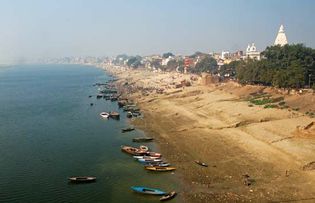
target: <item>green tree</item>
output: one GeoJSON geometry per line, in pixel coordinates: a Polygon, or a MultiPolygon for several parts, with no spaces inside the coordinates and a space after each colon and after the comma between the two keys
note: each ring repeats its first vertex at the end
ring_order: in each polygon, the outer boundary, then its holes
{"type": "Polygon", "coordinates": [[[264,52],[262,52],[263,57],[262,61],[248,60],[236,67],[236,75],[238,79],[241,83],[257,83],[267,85],[271,85],[279,87],[292,88],[299,88],[304,86],[308,84],[311,80],[310,76],[314,73],[315,76],[315,49],[308,48],[301,44],[296,45],[275,46],[267,47],[264,52]]]}
{"type": "Polygon", "coordinates": [[[139,56],[134,56],[136,57],[132,56],[134,57],[129,58],[127,62],[127,65],[130,67],[137,68],[141,65],[141,61],[143,59],[139,56]]]}
{"type": "Polygon", "coordinates": [[[170,52],[166,52],[168,53],[165,53],[161,56],[164,58],[169,58],[171,55],[173,58],[174,54],[170,52]]]}
{"type": "Polygon", "coordinates": [[[208,55],[207,55],[196,64],[195,69],[194,67],[191,71],[194,73],[199,73],[204,72],[215,73],[217,70],[217,61],[212,57],[208,55]]]}

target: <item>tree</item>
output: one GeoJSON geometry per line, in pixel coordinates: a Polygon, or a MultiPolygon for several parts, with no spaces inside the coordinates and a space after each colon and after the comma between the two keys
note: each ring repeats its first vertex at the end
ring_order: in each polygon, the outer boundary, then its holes
{"type": "Polygon", "coordinates": [[[301,44],[296,45],[275,46],[267,47],[266,50],[261,54],[265,57],[260,61],[248,60],[236,68],[236,75],[238,79],[241,83],[252,83],[257,84],[271,85],[279,87],[290,88],[298,88],[302,87],[310,82],[310,76],[314,73],[315,76],[315,49],[308,48],[301,44]]]}
{"type": "Polygon", "coordinates": [[[165,53],[161,56],[164,58],[169,58],[171,55],[173,58],[174,54],[170,52],[166,52],[168,53],[165,53]]]}
{"type": "Polygon", "coordinates": [[[127,62],[127,65],[130,67],[137,68],[141,65],[141,61],[143,59],[139,56],[134,56],[136,57],[132,56],[134,57],[129,58],[127,62]]]}
{"type": "Polygon", "coordinates": [[[231,63],[227,64],[225,64],[222,66],[221,67],[218,71],[222,76],[229,75],[229,77],[235,77],[236,73],[236,70],[237,66],[242,62],[240,61],[232,61],[231,63]]]}
{"type": "Polygon", "coordinates": [[[197,63],[194,69],[192,69],[192,72],[195,73],[207,72],[214,73],[217,71],[217,61],[212,57],[208,55],[201,59],[201,61],[197,63]]]}

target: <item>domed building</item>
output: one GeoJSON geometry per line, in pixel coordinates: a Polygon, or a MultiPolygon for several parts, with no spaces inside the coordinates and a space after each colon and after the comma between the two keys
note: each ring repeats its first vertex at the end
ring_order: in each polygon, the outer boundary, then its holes
{"type": "Polygon", "coordinates": [[[250,44],[247,46],[245,58],[247,58],[259,60],[261,59],[260,52],[258,52],[254,43],[253,42],[250,46],[250,44]]]}

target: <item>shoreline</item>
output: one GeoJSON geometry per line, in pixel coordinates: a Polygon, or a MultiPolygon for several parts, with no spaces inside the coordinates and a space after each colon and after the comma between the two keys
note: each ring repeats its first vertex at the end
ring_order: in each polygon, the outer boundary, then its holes
{"type": "Polygon", "coordinates": [[[183,191],[179,191],[185,202],[226,201],[282,201],[315,198],[315,171],[302,169],[306,165],[315,161],[315,131],[313,127],[307,133],[307,138],[294,135],[299,126],[304,126],[315,120],[297,111],[289,111],[285,109],[265,109],[259,106],[250,106],[241,93],[242,87],[238,87],[232,84],[224,84],[203,86],[198,83],[201,81],[192,81],[192,86],[181,88],[173,88],[174,84],[184,79],[189,79],[191,76],[175,73],[154,73],[141,70],[128,70],[123,68],[120,70],[106,69],[118,78],[117,85],[128,83],[128,97],[136,102],[144,113],[144,120],[135,119],[132,123],[147,134],[153,137],[169,161],[177,167],[177,174],[180,178],[180,184],[183,191]],[[206,162],[210,166],[205,168],[193,163],[197,159],[206,162]],[[161,86],[165,91],[161,94],[156,92],[161,86]],[[248,186],[243,183],[249,180],[253,182],[248,186]],[[245,174],[250,178],[244,178],[245,174]]]}

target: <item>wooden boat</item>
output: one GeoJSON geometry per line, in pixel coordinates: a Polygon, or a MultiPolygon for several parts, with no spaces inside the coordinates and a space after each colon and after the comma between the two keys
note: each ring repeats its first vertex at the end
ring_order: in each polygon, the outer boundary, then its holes
{"type": "Polygon", "coordinates": [[[177,169],[174,167],[168,167],[154,166],[145,166],[146,171],[147,170],[154,171],[162,172],[173,171],[177,169]]]}
{"type": "Polygon", "coordinates": [[[147,156],[158,157],[162,157],[162,154],[154,152],[147,152],[146,154],[147,156]]]}
{"type": "Polygon", "coordinates": [[[177,194],[175,191],[173,191],[165,195],[160,198],[160,201],[166,201],[174,198],[177,194]]]}
{"type": "Polygon", "coordinates": [[[122,146],[121,149],[122,151],[132,155],[145,155],[146,152],[144,152],[137,148],[128,146],[122,146]]]}
{"type": "Polygon", "coordinates": [[[200,165],[204,167],[208,167],[209,166],[205,163],[198,160],[195,160],[195,164],[196,162],[199,166],[200,165]]]}
{"type": "Polygon", "coordinates": [[[137,160],[141,163],[151,163],[158,162],[162,162],[162,160],[160,159],[139,159],[137,160]]]}
{"type": "Polygon", "coordinates": [[[122,129],[122,133],[123,133],[135,130],[135,128],[133,127],[128,127],[130,128],[126,128],[122,129]]]}
{"type": "Polygon", "coordinates": [[[133,158],[138,159],[158,159],[158,157],[146,156],[133,156],[133,158]]]}
{"type": "Polygon", "coordinates": [[[149,163],[145,163],[145,166],[155,166],[166,167],[170,166],[170,163],[164,162],[153,162],[149,163]]]}
{"type": "Polygon", "coordinates": [[[130,188],[132,189],[132,190],[139,193],[153,195],[164,195],[167,193],[158,189],[145,187],[141,186],[134,186],[130,188]]]}
{"type": "Polygon", "coordinates": [[[104,96],[100,94],[99,94],[95,97],[98,99],[102,98],[104,96]]]}
{"type": "Polygon", "coordinates": [[[149,142],[155,139],[148,137],[139,137],[137,138],[133,138],[132,141],[135,142],[149,142]]]}
{"type": "Polygon", "coordinates": [[[100,115],[102,118],[109,118],[110,114],[106,112],[101,112],[100,115]]]}
{"type": "Polygon", "coordinates": [[[92,182],[96,181],[96,177],[84,176],[78,176],[76,177],[69,177],[68,180],[74,183],[85,183],[92,182]]]}
{"type": "Polygon", "coordinates": [[[112,101],[117,101],[118,99],[118,97],[116,96],[111,96],[110,99],[112,101]]]}
{"type": "Polygon", "coordinates": [[[121,108],[127,104],[127,100],[119,100],[118,103],[119,108],[121,108]]]}
{"type": "Polygon", "coordinates": [[[130,112],[127,112],[126,117],[128,118],[132,118],[133,116],[132,112],[128,111],[130,112]]]}
{"type": "Polygon", "coordinates": [[[114,119],[119,119],[120,118],[120,114],[118,112],[112,111],[114,112],[110,112],[110,117],[114,119]]]}
{"type": "Polygon", "coordinates": [[[147,152],[149,149],[147,146],[141,145],[139,148],[140,150],[145,151],[147,152]]]}

